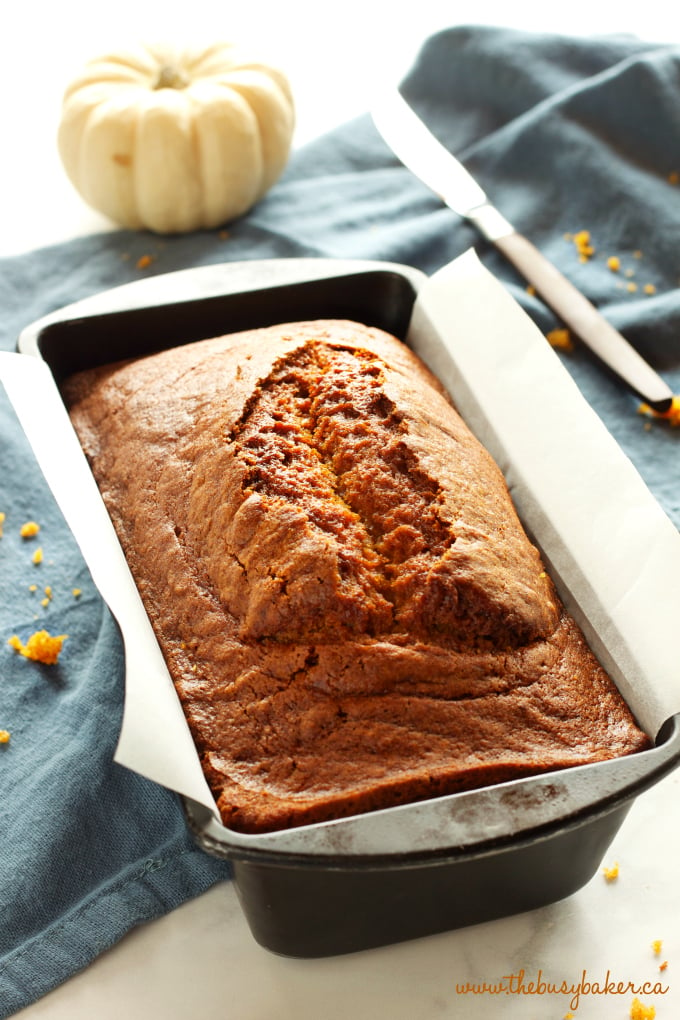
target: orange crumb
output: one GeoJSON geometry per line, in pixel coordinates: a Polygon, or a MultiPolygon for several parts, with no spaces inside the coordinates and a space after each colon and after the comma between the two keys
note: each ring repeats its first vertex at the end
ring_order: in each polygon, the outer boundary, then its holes
{"type": "Polygon", "coordinates": [[[674,170],[668,174],[668,182],[674,185],[678,184],[680,180],[680,175],[678,171],[674,170]]]}
{"type": "Polygon", "coordinates": [[[668,965],[668,961],[663,961],[659,966],[659,971],[663,972],[667,969],[668,965]]]}
{"type": "Polygon", "coordinates": [[[569,351],[573,351],[573,344],[569,329],[562,328],[551,331],[545,336],[552,347],[560,350],[569,351]]]}
{"type": "Polygon", "coordinates": [[[224,229],[223,229],[221,230],[220,230],[218,235],[221,240],[225,240],[229,238],[230,235],[228,230],[224,229]]]}
{"type": "Polygon", "coordinates": [[[617,880],[619,876],[619,865],[617,861],[613,866],[608,868],[607,867],[603,868],[603,874],[607,882],[611,882],[617,880]]]}
{"type": "Polygon", "coordinates": [[[21,641],[16,634],[8,639],[8,643],[15,651],[29,659],[50,665],[56,663],[67,635],[52,636],[45,630],[40,630],[31,635],[25,645],[21,641]]]}
{"type": "Polygon", "coordinates": [[[536,294],[536,290],[534,286],[529,284],[526,288],[526,293],[530,296],[535,296],[536,294]]]}
{"type": "Polygon", "coordinates": [[[0,730],[0,744],[5,744],[9,743],[10,739],[10,733],[6,730],[0,730]]]}
{"type": "Polygon", "coordinates": [[[630,1015],[631,1020],[653,1020],[656,1016],[656,1011],[654,1006],[646,1006],[637,998],[635,998],[631,1006],[630,1015]]]}
{"type": "Polygon", "coordinates": [[[638,413],[649,417],[668,421],[672,427],[680,426],[680,396],[673,396],[670,410],[663,412],[658,412],[649,407],[649,405],[642,403],[638,408],[638,413]]]}
{"type": "Polygon", "coordinates": [[[571,239],[576,247],[578,253],[580,257],[581,261],[586,261],[595,253],[595,249],[591,242],[591,236],[589,231],[582,230],[572,235],[571,239]]]}
{"type": "Polygon", "coordinates": [[[618,272],[621,266],[620,260],[618,256],[610,256],[607,260],[607,265],[609,269],[613,272],[618,272]]]}
{"type": "Polygon", "coordinates": [[[43,556],[43,552],[42,547],[38,547],[35,551],[32,557],[32,562],[36,565],[42,564],[43,556]]]}
{"type": "Polygon", "coordinates": [[[138,259],[136,265],[137,269],[146,269],[151,265],[154,260],[153,255],[145,254],[138,259]]]}
{"type": "Polygon", "coordinates": [[[20,531],[21,538],[31,538],[38,534],[40,530],[40,525],[34,521],[29,521],[22,525],[20,531]]]}

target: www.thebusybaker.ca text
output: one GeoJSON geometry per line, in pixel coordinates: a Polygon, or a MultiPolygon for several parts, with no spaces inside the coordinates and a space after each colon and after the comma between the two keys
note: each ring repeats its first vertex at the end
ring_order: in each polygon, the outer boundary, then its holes
{"type": "Polygon", "coordinates": [[[533,980],[527,980],[526,973],[524,968],[516,973],[504,975],[496,982],[468,982],[456,984],[456,994],[464,995],[570,995],[569,1007],[573,1010],[577,1009],[582,996],[633,995],[663,995],[668,992],[669,986],[649,981],[641,982],[614,980],[609,969],[602,981],[592,981],[588,979],[587,970],[583,970],[579,981],[571,982],[564,980],[560,982],[547,980],[540,969],[533,980]]]}

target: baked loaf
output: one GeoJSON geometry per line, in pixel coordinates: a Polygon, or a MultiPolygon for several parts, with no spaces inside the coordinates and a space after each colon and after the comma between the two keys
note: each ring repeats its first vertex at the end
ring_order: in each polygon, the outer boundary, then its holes
{"type": "Polygon", "coordinates": [[[437,381],[401,342],[378,330],[347,322],[323,321],[285,325],[203,341],[73,376],[65,386],[66,399],[169,667],[225,825],[240,831],[259,832],[320,821],[635,752],[649,743],[563,608],[535,550],[520,526],[500,471],[456,413],[437,381]]]}

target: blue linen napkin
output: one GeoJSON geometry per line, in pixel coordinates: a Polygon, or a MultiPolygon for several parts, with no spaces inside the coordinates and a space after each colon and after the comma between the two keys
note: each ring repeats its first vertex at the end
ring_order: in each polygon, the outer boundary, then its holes
{"type": "MultiPolygon", "coordinates": [[[[8,1017],[81,969],[138,923],[160,915],[230,875],[228,867],[196,850],[187,834],[177,797],[111,762],[121,714],[123,664],[118,632],[48,491],[4,393],[0,392],[0,511],[6,514],[0,546],[0,728],[11,731],[11,741],[0,746],[0,1017],[8,1017]],[[69,635],[57,665],[39,665],[20,656],[5,642],[41,629],[69,635]],[[21,538],[19,528],[31,519],[42,529],[34,538],[21,538]],[[42,564],[31,562],[36,547],[43,547],[42,564]]],[[[403,89],[442,140],[464,159],[508,218],[538,245],[680,392],[680,75],[680,48],[646,43],[627,36],[578,39],[525,33],[503,28],[458,27],[427,39],[403,89]],[[573,235],[588,230],[594,253],[581,262],[573,235]],[[607,265],[610,255],[619,258],[618,270],[607,265]]],[[[125,232],[101,234],[0,261],[0,349],[12,350],[21,328],[57,307],[147,274],[243,259],[305,256],[352,257],[407,262],[430,274],[472,245],[546,333],[559,323],[502,259],[404,169],[386,148],[366,114],[295,153],[282,180],[250,214],[222,230],[172,238],[125,232]],[[141,256],[152,256],[146,269],[138,266],[141,256]]],[[[635,464],[672,520],[680,526],[680,429],[639,416],[636,400],[600,369],[578,343],[560,356],[582,390],[635,464]]]]}

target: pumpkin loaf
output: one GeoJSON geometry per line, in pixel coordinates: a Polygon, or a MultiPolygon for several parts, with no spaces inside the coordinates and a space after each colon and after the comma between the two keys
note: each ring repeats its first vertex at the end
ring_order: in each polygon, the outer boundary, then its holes
{"type": "Polygon", "coordinates": [[[254,833],[317,822],[636,752],[650,744],[559,600],[537,552],[520,525],[500,471],[455,411],[439,383],[403,343],[376,329],[340,320],[277,326],[193,343],[124,363],[81,372],[65,383],[69,411],[101,490],[165,657],[225,826],[254,833]]]}

